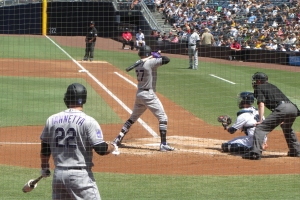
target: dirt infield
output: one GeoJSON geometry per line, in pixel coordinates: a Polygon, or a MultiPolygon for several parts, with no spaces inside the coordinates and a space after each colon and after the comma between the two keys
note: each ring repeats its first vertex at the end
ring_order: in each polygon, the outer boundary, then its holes
{"type": "MultiPolygon", "coordinates": [[[[300,158],[290,158],[285,156],[288,149],[281,131],[273,131],[268,138],[269,150],[263,153],[263,159],[259,161],[242,160],[240,155],[229,155],[220,151],[220,144],[224,141],[244,134],[239,132],[233,135],[228,134],[220,127],[211,126],[158,93],[169,118],[168,139],[169,143],[176,148],[176,151],[163,153],[158,151],[158,145],[161,138],[154,137],[139,123],[135,124],[124,140],[125,148],[120,148],[121,154],[117,156],[110,155],[102,157],[95,155],[94,160],[95,166],[92,170],[100,172],[116,172],[120,173],[198,175],[204,174],[217,175],[262,174],[281,174],[300,173],[300,158]]],[[[86,73],[77,72],[81,69],[72,61],[1,59],[1,67],[2,76],[21,76],[62,78],[67,77],[80,77],[85,79],[94,89],[113,109],[125,122],[129,116],[128,112],[119,104],[86,73]]],[[[40,145],[39,136],[43,126],[29,126],[27,127],[8,127],[0,129],[0,164],[14,165],[21,166],[39,168],[39,153],[40,145]]],[[[131,109],[135,96],[136,88],[121,79],[116,73],[136,83],[136,81],[124,72],[104,61],[105,59],[100,58],[93,62],[79,62],[83,67],[103,84],[126,105],[131,109]]],[[[121,44],[109,39],[98,38],[96,48],[121,51],[121,44]]],[[[122,124],[101,125],[107,141],[111,141],[121,129],[122,124]]],[[[82,46],[83,37],[53,37],[61,45],[82,46]]],[[[141,118],[156,132],[158,128],[157,121],[151,113],[147,111],[141,118]]],[[[298,72],[299,68],[279,65],[272,65],[273,68],[298,72]]],[[[199,58],[207,61],[222,62],[218,60],[199,58]]],[[[255,67],[270,67],[272,66],[255,64],[255,67]]],[[[136,53],[136,51],[130,51],[127,53],[136,53]]],[[[241,63],[245,65],[251,63],[241,63]]]]}

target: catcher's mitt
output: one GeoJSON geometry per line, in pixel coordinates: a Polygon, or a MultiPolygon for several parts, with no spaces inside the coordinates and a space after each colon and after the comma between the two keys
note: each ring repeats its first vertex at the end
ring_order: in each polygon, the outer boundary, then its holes
{"type": "Polygon", "coordinates": [[[222,125],[224,128],[225,130],[232,122],[232,120],[230,116],[226,115],[222,115],[217,118],[218,122],[222,123],[222,125]]]}

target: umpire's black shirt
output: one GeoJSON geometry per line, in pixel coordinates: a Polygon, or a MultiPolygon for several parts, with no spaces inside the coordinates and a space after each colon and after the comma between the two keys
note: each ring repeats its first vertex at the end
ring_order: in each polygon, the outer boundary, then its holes
{"type": "Polygon", "coordinates": [[[93,42],[96,42],[97,33],[97,29],[94,27],[89,27],[88,32],[86,36],[87,40],[92,40],[90,39],[95,38],[93,42]]]}
{"type": "Polygon", "coordinates": [[[281,101],[290,102],[290,100],[274,85],[267,82],[268,83],[259,84],[255,87],[254,92],[254,96],[257,100],[257,104],[260,104],[258,103],[263,102],[268,109],[271,110],[275,109],[280,103],[281,101]]]}

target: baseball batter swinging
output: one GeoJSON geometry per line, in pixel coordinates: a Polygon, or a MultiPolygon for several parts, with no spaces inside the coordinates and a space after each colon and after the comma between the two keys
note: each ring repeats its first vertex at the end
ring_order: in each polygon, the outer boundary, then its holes
{"type": "MultiPolygon", "coordinates": [[[[168,145],[166,139],[168,118],[165,112],[162,104],[158,98],[155,93],[156,89],[157,69],[161,66],[169,63],[170,59],[166,56],[162,56],[158,53],[152,53],[153,56],[154,57],[137,66],[135,70],[138,82],[138,89],[136,94],[136,98],[133,111],[129,119],[125,123],[122,128],[118,136],[114,139],[113,143],[119,146],[121,145],[121,141],[128,132],[130,128],[147,109],[151,111],[159,121],[159,130],[161,138],[160,151],[172,151],[175,149],[168,145]]],[[[141,59],[151,56],[151,48],[146,45],[141,47],[138,53],[141,59]]]]}
{"type": "Polygon", "coordinates": [[[93,166],[92,158],[93,156],[93,149],[100,155],[106,155],[112,152],[118,148],[112,144],[107,144],[103,139],[103,134],[99,125],[95,119],[82,112],[83,106],[86,102],[87,95],[87,91],[85,87],[78,83],[74,83],[69,85],[64,97],[64,101],[68,109],[53,115],[48,118],[45,126],[40,137],[41,139],[41,151],[40,155],[41,161],[41,174],[44,178],[50,176],[49,165],[49,161],[51,153],[53,158],[55,167],[52,185],[52,198],[56,200],[61,199],[87,199],[100,200],[101,198],[91,170],[93,166]]]}

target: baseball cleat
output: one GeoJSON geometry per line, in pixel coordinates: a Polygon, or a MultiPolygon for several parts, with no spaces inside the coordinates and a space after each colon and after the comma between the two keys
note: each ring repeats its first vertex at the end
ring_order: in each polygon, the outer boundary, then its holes
{"type": "Polygon", "coordinates": [[[261,160],[261,154],[259,154],[254,152],[250,152],[245,154],[241,157],[244,159],[255,160],[261,160]]]}
{"type": "Polygon", "coordinates": [[[122,146],[122,144],[121,144],[123,137],[122,139],[120,135],[119,135],[113,140],[113,144],[117,145],[118,146],[122,146]]]}
{"type": "Polygon", "coordinates": [[[163,145],[165,144],[160,144],[160,151],[163,152],[170,151],[174,151],[175,148],[168,145],[169,144],[163,145]]]}

